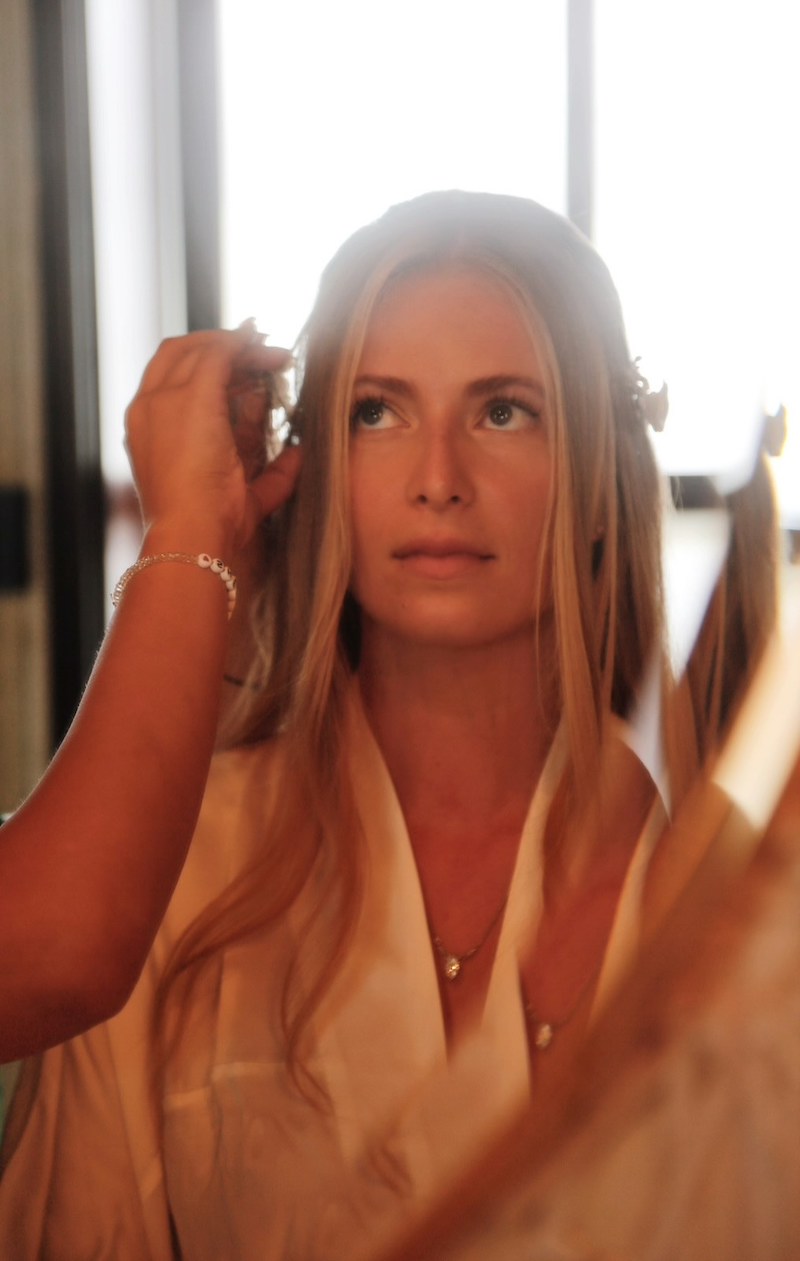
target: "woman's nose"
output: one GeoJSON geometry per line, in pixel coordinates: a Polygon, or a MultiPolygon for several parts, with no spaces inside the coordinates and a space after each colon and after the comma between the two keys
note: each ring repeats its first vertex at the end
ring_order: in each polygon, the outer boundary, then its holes
{"type": "Polygon", "coordinates": [[[419,446],[411,473],[409,484],[409,495],[414,502],[439,510],[444,509],[451,505],[462,505],[471,502],[474,496],[474,486],[468,453],[465,449],[466,438],[461,434],[450,432],[434,432],[419,435],[419,446]]]}

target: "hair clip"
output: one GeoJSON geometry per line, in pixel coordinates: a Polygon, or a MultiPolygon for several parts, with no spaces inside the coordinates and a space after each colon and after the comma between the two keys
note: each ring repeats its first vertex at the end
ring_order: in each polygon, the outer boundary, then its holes
{"type": "Polygon", "coordinates": [[[669,408],[668,387],[665,381],[658,391],[651,390],[649,382],[642,374],[639,367],[640,361],[638,357],[631,363],[627,376],[632,398],[642,421],[649,425],[655,432],[663,432],[669,408]]]}

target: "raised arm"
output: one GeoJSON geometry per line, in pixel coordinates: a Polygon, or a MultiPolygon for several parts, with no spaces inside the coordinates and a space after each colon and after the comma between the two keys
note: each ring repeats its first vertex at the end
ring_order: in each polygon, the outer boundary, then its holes
{"type": "MultiPolygon", "coordinates": [[[[214,573],[195,564],[163,560],[136,571],[126,585],[72,727],[38,787],[0,832],[0,1063],[69,1037],[118,1010],[133,987],[180,870],[197,816],[213,747],[228,626],[228,590],[214,573]]],[[[265,470],[249,481],[233,439],[228,413],[228,386],[233,372],[277,370],[285,365],[287,352],[266,348],[252,331],[198,333],[164,343],[148,367],[127,416],[127,440],[146,531],[140,557],[204,554],[227,561],[250,541],[260,520],[290,496],[299,467],[299,452],[289,447],[265,470]]]]}

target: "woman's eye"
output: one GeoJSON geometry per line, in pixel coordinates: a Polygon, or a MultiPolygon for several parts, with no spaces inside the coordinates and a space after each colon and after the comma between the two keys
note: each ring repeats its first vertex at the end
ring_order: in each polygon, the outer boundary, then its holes
{"type": "Polygon", "coordinates": [[[357,402],[352,412],[351,423],[353,429],[383,429],[391,427],[397,423],[392,412],[383,400],[376,398],[368,398],[357,402]]]}
{"type": "Polygon", "coordinates": [[[485,414],[484,423],[487,428],[493,429],[514,430],[524,428],[536,423],[539,419],[539,413],[526,404],[512,400],[496,400],[489,405],[485,414]]]}

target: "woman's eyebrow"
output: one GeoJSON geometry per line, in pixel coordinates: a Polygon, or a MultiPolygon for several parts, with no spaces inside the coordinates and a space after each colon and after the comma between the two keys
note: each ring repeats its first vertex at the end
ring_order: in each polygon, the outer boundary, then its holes
{"type": "MultiPolygon", "coordinates": [[[[534,377],[517,376],[512,373],[501,373],[501,375],[490,377],[479,377],[477,381],[471,381],[467,387],[468,395],[486,395],[496,390],[506,390],[511,386],[521,386],[544,397],[544,385],[534,377]]],[[[378,376],[373,373],[367,373],[353,381],[353,387],[372,386],[408,397],[414,394],[414,387],[402,377],[392,377],[378,376]]]]}
{"type": "MultiPolygon", "coordinates": [[[[536,395],[544,405],[545,399],[544,385],[538,379],[519,374],[497,374],[470,382],[465,389],[466,396],[472,398],[484,398],[498,391],[513,388],[522,388],[536,395]]],[[[365,374],[355,378],[354,389],[372,388],[404,399],[414,399],[417,394],[415,387],[405,379],[387,375],[365,374]]]]}
{"type": "Polygon", "coordinates": [[[536,379],[522,375],[501,374],[479,379],[470,383],[467,389],[468,395],[482,397],[499,390],[522,387],[541,397],[543,403],[545,398],[545,392],[542,382],[536,379]]]}
{"type": "Polygon", "coordinates": [[[354,389],[368,386],[390,392],[396,395],[409,398],[416,394],[410,383],[400,378],[368,374],[357,377],[354,382],[354,389]]]}

